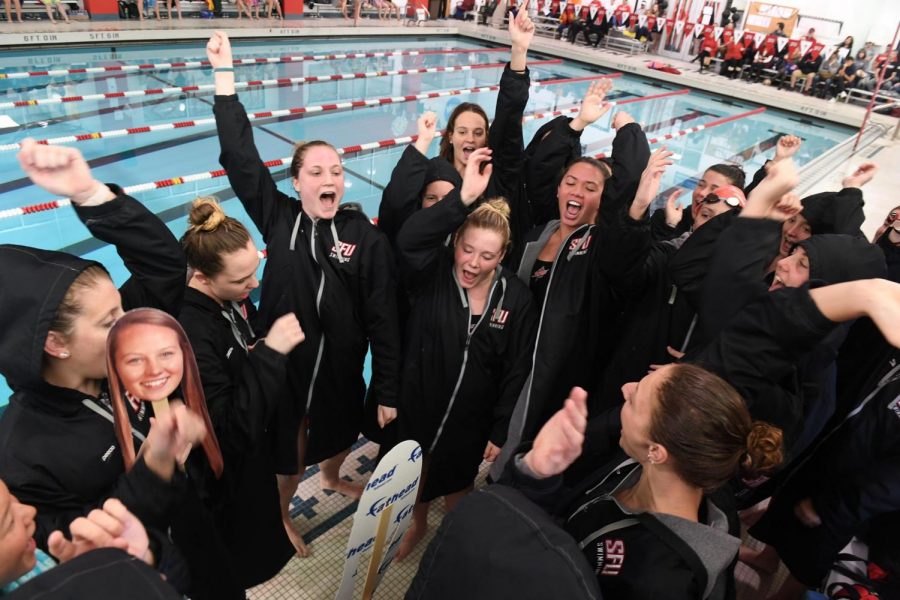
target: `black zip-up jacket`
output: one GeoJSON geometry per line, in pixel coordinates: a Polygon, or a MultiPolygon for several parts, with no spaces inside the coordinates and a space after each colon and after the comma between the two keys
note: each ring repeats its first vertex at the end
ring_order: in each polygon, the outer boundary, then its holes
{"type": "MultiPolygon", "coordinates": [[[[460,287],[454,274],[453,250],[445,247],[442,242],[465,221],[468,210],[455,189],[441,202],[410,217],[397,238],[412,299],[412,311],[408,326],[400,405],[401,439],[415,439],[432,458],[433,464],[443,458],[455,463],[471,463],[472,473],[476,472],[488,440],[501,448],[505,442],[510,416],[517,396],[528,374],[532,344],[537,320],[530,291],[509,269],[497,267],[487,301],[480,317],[472,314],[466,291],[460,287]],[[469,327],[476,318],[474,330],[469,327]]],[[[434,474],[432,469],[424,485],[429,488],[434,474]]]]}
{"type": "MultiPolygon", "coordinates": [[[[837,361],[837,403],[836,418],[842,419],[856,403],[858,391],[864,388],[864,384],[871,374],[873,365],[892,355],[894,350],[870,319],[864,318],[856,321],[852,326],[845,341],[842,345],[837,361]]],[[[900,283],[900,246],[892,245],[886,232],[875,244],[884,252],[888,273],[887,279],[900,283]]]]}
{"type": "MultiPolygon", "coordinates": [[[[621,309],[621,297],[615,287],[632,269],[636,268],[648,237],[641,232],[647,221],[635,222],[626,216],[623,226],[606,229],[596,225],[584,225],[572,232],[561,245],[548,275],[549,279],[544,297],[540,299],[539,322],[529,376],[519,394],[510,425],[509,436],[516,446],[523,440],[531,439],[547,419],[559,408],[573,386],[595,389],[612,350],[616,326],[615,317],[621,309]]],[[[532,241],[527,241],[517,275],[524,282],[529,281],[537,256],[550,237],[559,227],[559,221],[553,221],[540,231],[535,230],[532,241]]],[[[506,460],[494,464],[497,476],[506,460]]],[[[503,458],[508,460],[508,448],[503,458]]]]}
{"type": "MultiPolygon", "coordinates": [[[[0,477],[21,502],[37,507],[35,540],[45,549],[48,534],[57,528],[67,533],[70,522],[99,506],[109,497],[117,497],[148,526],[166,528],[171,508],[184,490],[177,476],[171,485],[161,480],[139,459],[132,470],[126,474],[112,424],[112,410],[105,395],[94,399],[79,391],[51,386],[42,377],[43,349],[54,314],[73,281],[88,267],[99,264],[62,253],[6,244],[0,247],[0,368],[14,392],[0,422],[0,477]]],[[[139,202],[121,194],[112,201],[93,207],[75,207],[76,213],[94,237],[114,245],[132,276],[120,288],[123,308],[156,307],[176,315],[183,297],[186,266],[180,246],[166,226],[139,202]]],[[[132,428],[141,436],[150,429],[144,409],[139,415],[132,414],[132,428]]]]}
{"type": "Polygon", "coordinates": [[[594,568],[601,592],[606,597],[633,600],[649,600],[662,597],[674,599],[725,599],[732,585],[730,568],[740,544],[740,540],[728,531],[734,527],[733,517],[710,497],[705,497],[700,507],[698,522],[662,513],[632,513],[620,505],[613,496],[618,491],[632,487],[640,478],[642,466],[619,450],[607,464],[597,469],[574,488],[562,488],[563,475],[540,480],[527,473],[518,458],[509,463],[501,483],[513,486],[550,513],[577,542],[587,560],[594,568]]]}
{"type": "MultiPolygon", "coordinates": [[[[622,401],[621,386],[626,383],[638,381],[645,376],[650,364],[667,364],[675,359],[665,350],[668,345],[683,353],[691,348],[699,304],[699,290],[708,270],[717,237],[736,215],[735,211],[729,211],[713,218],[697,231],[668,241],[656,242],[650,245],[641,266],[627,284],[628,306],[622,315],[623,329],[616,349],[606,370],[600,393],[601,408],[620,405],[622,401]]],[[[652,233],[647,229],[647,234],[652,240],[652,233]]]]}
{"type": "Polygon", "coordinates": [[[295,552],[281,521],[271,444],[268,433],[280,398],[287,393],[287,357],[269,348],[264,341],[258,341],[249,323],[256,314],[252,302],[230,303],[223,306],[198,290],[188,287],[179,319],[194,350],[211,422],[223,453],[225,470],[221,479],[216,479],[203,460],[191,474],[198,485],[203,501],[210,509],[232,557],[237,578],[245,589],[260,584],[277,574],[295,552]]]}
{"type": "MultiPolygon", "coordinates": [[[[631,198],[625,196],[638,182],[649,156],[646,137],[638,124],[629,124],[619,129],[613,144],[613,177],[606,182],[601,201],[601,210],[609,192],[611,226],[585,224],[570,234],[561,245],[550,272],[544,298],[538,298],[540,315],[530,374],[517,399],[508,435],[511,440],[492,468],[492,476],[499,477],[515,446],[536,434],[541,425],[559,408],[573,386],[594,390],[598,385],[618,332],[617,314],[621,309],[621,294],[615,290],[638,265],[649,239],[641,230],[647,227],[646,221],[634,222],[624,211],[631,198]]],[[[543,165],[545,176],[537,179],[544,182],[541,200],[536,200],[538,189],[528,189],[533,205],[546,216],[551,214],[551,203],[558,210],[557,191],[546,184],[551,173],[559,173],[570,160],[577,134],[561,119],[531,147],[527,170],[543,165]]],[[[528,285],[537,258],[549,238],[559,227],[559,220],[553,220],[533,230],[526,239],[521,255],[514,260],[518,277],[528,285]]]]}
{"type": "Polygon", "coordinates": [[[267,244],[268,255],[260,304],[262,323],[267,327],[278,317],[290,311],[297,313],[307,339],[289,355],[289,377],[296,404],[294,419],[282,419],[278,426],[299,428],[303,415],[309,415],[310,427],[305,461],[308,465],[328,458],[351,446],[363,426],[363,406],[367,387],[363,378],[363,362],[371,344],[372,374],[369,386],[379,405],[396,406],[400,352],[393,257],[386,237],[359,211],[343,206],[332,220],[314,222],[302,211],[300,202],[280,192],[257,152],[246,111],[235,96],[216,96],[214,110],[221,147],[220,163],[225,167],[232,187],[267,244]]]}
{"type": "Polygon", "coordinates": [[[893,354],[879,365],[869,383],[858,392],[856,406],[839,426],[797,460],[786,482],[774,497],[765,515],[750,531],[754,536],[774,546],[794,577],[811,587],[819,584],[830,569],[839,553],[854,535],[860,535],[868,523],[878,516],[900,511],[900,353],[895,349],[893,354]],[[794,513],[795,503],[809,497],[822,523],[812,528],[802,525],[794,513]]]}

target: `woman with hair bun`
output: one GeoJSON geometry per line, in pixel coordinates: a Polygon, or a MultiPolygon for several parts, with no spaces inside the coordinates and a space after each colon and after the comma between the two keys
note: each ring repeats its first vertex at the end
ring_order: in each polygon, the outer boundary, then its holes
{"type": "MultiPolygon", "coordinates": [[[[602,597],[630,600],[660,598],[673,600],[724,598],[732,576],[732,565],[741,541],[730,532],[736,529],[736,515],[721,506],[714,493],[736,475],[754,477],[777,466],[782,458],[780,430],[751,419],[742,397],[723,379],[697,366],[686,364],[668,365],[621,389],[626,400],[620,411],[609,413],[604,426],[587,429],[587,392],[575,387],[563,407],[541,428],[530,450],[509,462],[500,483],[512,485],[534,502],[545,508],[574,540],[597,578],[602,597]],[[593,446],[606,446],[607,452],[594,455],[589,475],[564,488],[563,476],[582,452],[587,434],[593,446]]],[[[443,557],[469,554],[477,546],[479,556],[493,557],[507,552],[521,558],[523,550],[499,547],[496,539],[517,539],[515,531],[496,532],[509,507],[502,503],[485,504],[473,498],[472,504],[462,504],[450,519],[446,519],[433,544],[422,560],[422,569],[411,587],[421,594],[407,597],[450,598],[467,584],[466,571],[459,571],[457,579],[444,578],[443,557]],[[484,525],[477,538],[453,535],[454,521],[464,522],[471,517],[484,525]]],[[[530,572],[541,568],[524,562],[504,571],[515,591],[528,589],[530,572]]]]}
{"type": "Polygon", "coordinates": [[[425,458],[423,478],[411,528],[401,544],[398,557],[406,556],[426,532],[429,501],[444,496],[449,511],[470,490],[482,459],[493,462],[505,440],[509,418],[518,390],[527,376],[529,355],[536,321],[529,289],[501,264],[510,242],[509,207],[503,198],[492,199],[471,210],[473,203],[481,196],[493,169],[489,164],[481,174],[478,168],[490,158],[490,149],[483,148],[471,153],[461,188],[451,190],[442,201],[409,217],[396,238],[411,298],[399,406],[399,439],[414,439],[421,445],[425,458]],[[445,247],[445,239],[453,234],[452,247],[445,247]]]}
{"type": "MultiPolygon", "coordinates": [[[[298,320],[292,311],[276,319],[264,338],[259,338],[253,326],[257,312],[248,294],[259,285],[256,275],[260,262],[259,253],[245,226],[237,220],[227,216],[214,198],[198,198],[189,213],[189,225],[181,241],[188,262],[190,276],[179,320],[193,346],[212,425],[225,459],[225,470],[220,482],[208,477],[203,478],[201,496],[212,512],[237,569],[237,578],[245,589],[268,580],[282,568],[295,551],[281,518],[270,429],[281,401],[287,396],[287,356],[305,338],[298,320]]],[[[298,552],[306,549],[298,535],[298,552]]]]}

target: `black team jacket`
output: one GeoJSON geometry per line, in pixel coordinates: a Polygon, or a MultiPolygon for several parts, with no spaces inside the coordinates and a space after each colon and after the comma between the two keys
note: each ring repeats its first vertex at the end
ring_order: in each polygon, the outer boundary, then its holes
{"type": "Polygon", "coordinates": [[[454,273],[453,249],[444,246],[443,241],[465,221],[468,210],[455,189],[441,203],[413,214],[401,229],[398,244],[413,305],[407,328],[399,413],[401,439],[415,439],[432,460],[424,486],[423,501],[460,490],[474,479],[488,440],[501,448],[506,439],[510,413],[528,373],[536,319],[531,292],[511,271],[499,265],[495,273],[482,315],[473,315],[464,289],[459,286],[454,273]]]}
{"type": "Polygon", "coordinates": [[[222,478],[216,480],[204,459],[192,474],[200,489],[201,498],[212,513],[233,561],[232,567],[243,588],[248,588],[263,583],[279,572],[295,551],[284,530],[280,514],[272,441],[270,431],[279,401],[287,391],[287,357],[273,350],[257,338],[250,324],[255,317],[255,308],[249,300],[221,305],[200,291],[187,287],[179,320],[187,335],[195,354],[210,418],[224,458],[225,469],[222,478]]]}
{"type": "Polygon", "coordinates": [[[400,352],[394,261],[388,240],[359,210],[343,206],[332,220],[313,222],[301,209],[301,202],[280,192],[256,150],[251,126],[243,106],[234,95],[215,97],[214,111],[221,148],[220,162],[227,171],[231,186],[266,242],[268,255],[260,304],[261,324],[267,328],[277,317],[292,311],[297,315],[307,339],[289,355],[290,388],[293,393],[294,415],[279,419],[279,427],[299,429],[303,416],[309,417],[309,434],[305,462],[309,465],[334,456],[354,443],[364,424],[364,401],[367,394],[362,365],[371,345],[372,375],[369,385],[380,405],[396,406],[400,352]]]}

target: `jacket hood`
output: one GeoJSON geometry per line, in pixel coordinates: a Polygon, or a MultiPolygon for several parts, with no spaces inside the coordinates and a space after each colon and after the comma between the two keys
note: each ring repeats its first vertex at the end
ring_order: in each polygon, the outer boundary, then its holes
{"type": "Polygon", "coordinates": [[[464,598],[479,600],[491,598],[515,598],[521,600],[540,600],[548,598],[564,598],[574,600],[598,600],[601,596],[594,572],[572,537],[552,521],[550,516],[517,490],[503,485],[494,484],[468,495],[453,512],[446,516],[420,563],[418,571],[406,595],[406,600],[446,600],[464,598]],[[472,539],[484,540],[489,546],[471,543],[472,539]]]}
{"type": "Polygon", "coordinates": [[[858,232],[863,223],[864,215],[861,209],[863,205],[862,193],[857,193],[855,198],[840,192],[822,192],[801,199],[802,207],[801,214],[809,223],[813,234],[835,234],[842,233],[852,235],[858,232]],[[859,210],[853,211],[849,210],[850,201],[859,206],[859,210]]]}
{"type": "Polygon", "coordinates": [[[799,244],[809,256],[810,282],[811,287],[834,284],[862,279],[886,277],[887,269],[883,251],[863,238],[845,235],[815,235],[799,244]]]}
{"type": "Polygon", "coordinates": [[[0,245],[0,330],[3,334],[0,338],[0,371],[12,388],[42,382],[43,349],[51,323],[61,302],[73,281],[89,266],[103,266],[96,262],[82,259],[69,254],[14,245],[0,245]]]}
{"type": "Polygon", "coordinates": [[[423,193],[426,186],[435,181],[447,181],[459,189],[462,185],[462,178],[458,172],[450,162],[438,157],[429,160],[423,187],[423,193]]]}
{"type": "Polygon", "coordinates": [[[740,548],[740,540],[729,533],[727,516],[713,501],[706,498],[706,523],[698,523],[668,514],[654,513],[654,517],[674,534],[688,544],[696,554],[707,573],[707,585],[702,598],[710,598],[721,576],[730,566],[740,548]]]}
{"type": "MultiPolygon", "coordinates": [[[[660,526],[668,530],[669,535],[679,538],[695,553],[706,574],[706,587],[701,598],[710,598],[720,583],[721,576],[730,566],[736,555],[740,546],[740,540],[729,533],[728,515],[709,497],[704,497],[705,514],[701,513],[702,519],[698,522],[689,520],[673,515],[655,512],[633,513],[644,525],[652,530],[660,526]]],[[[642,469],[634,460],[622,464],[623,470],[631,468],[607,495],[612,496],[616,491],[633,487],[639,481],[642,469]]],[[[656,534],[661,534],[657,529],[656,534]]],[[[620,506],[626,512],[625,508],[620,506]]]]}
{"type": "Polygon", "coordinates": [[[888,279],[895,282],[900,282],[900,247],[891,243],[887,233],[878,240],[876,244],[884,253],[887,265],[888,273],[888,279]]]}

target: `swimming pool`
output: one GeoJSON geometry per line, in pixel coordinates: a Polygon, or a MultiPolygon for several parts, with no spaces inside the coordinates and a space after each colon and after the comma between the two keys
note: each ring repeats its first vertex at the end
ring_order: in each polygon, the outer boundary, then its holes
{"type": "MultiPolygon", "coordinates": [[[[507,61],[508,53],[462,37],[410,37],[305,40],[299,41],[234,42],[234,59],[426,50],[427,54],[281,62],[238,66],[236,81],[262,80],[446,67],[457,70],[266,86],[238,92],[248,112],[327,105],[340,102],[414,95],[496,85],[502,67],[467,69],[471,66],[507,61]]],[[[0,107],[30,100],[31,105],[0,108],[0,149],[29,136],[42,140],[212,118],[212,91],[205,91],[61,102],[61,98],[212,84],[209,68],[143,70],[0,79],[0,107]]],[[[134,195],[159,215],[178,237],[184,231],[187,207],[197,195],[217,195],[229,214],[251,225],[224,178],[207,176],[218,168],[219,147],[213,124],[91,139],[73,144],[87,156],[98,179],[127,186],[171,180],[134,195]],[[175,178],[206,173],[205,178],[181,184],[175,178]]],[[[849,128],[777,110],[769,110],[682,136],[665,142],[682,159],[665,174],[662,189],[691,185],[709,164],[726,161],[742,163],[749,177],[765,160],[780,135],[790,132],[805,138],[796,159],[801,166],[855,133],[849,128]]],[[[289,157],[296,141],[321,138],[342,147],[413,135],[417,116],[426,109],[436,111],[441,127],[454,106],[463,100],[481,103],[492,117],[496,91],[481,92],[375,105],[348,110],[326,110],[254,121],[256,142],[264,160],[289,157]]],[[[753,104],[700,92],[669,94],[682,88],[631,75],[617,77],[610,98],[619,102],[666,94],[658,99],[631,102],[622,108],[634,115],[653,139],[757,109],[753,104]]],[[[39,50],[6,53],[0,73],[148,64],[206,59],[203,43],[39,50]]],[[[105,263],[118,284],[128,275],[113,249],[93,240],[69,207],[22,215],[0,217],[0,242],[63,250],[105,263]]],[[[369,216],[376,216],[380,195],[404,146],[346,154],[346,201],[360,202],[369,216]]],[[[0,151],[0,211],[48,202],[54,198],[31,185],[20,170],[13,150],[0,151]]],[[[584,80],[533,87],[526,114],[575,107],[590,83],[584,80]]],[[[603,69],[564,61],[532,66],[532,80],[574,79],[610,72],[603,69]]],[[[611,113],[582,135],[586,153],[608,152],[612,138],[611,113]]],[[[273,169],[283,191],[291,193],[286,166],[273,169]]],[[[526,122],[526,141],[549,117],[526,122]]],[[[10,392],[0,378],[0,405],[5,404],[10,392]]],[[[533,53],[528,60],[539,61],[550,58],[533,53]]]]}

